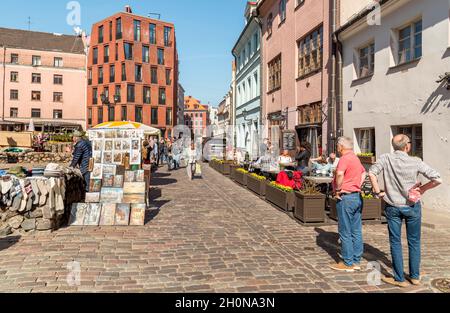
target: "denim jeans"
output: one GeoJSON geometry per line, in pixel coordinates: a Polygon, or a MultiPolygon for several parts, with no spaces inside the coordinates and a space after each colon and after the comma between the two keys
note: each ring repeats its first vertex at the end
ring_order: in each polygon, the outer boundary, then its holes
{"type": "Polygon", "coordinates": [[[356,264],[360,264],[363,253],[364,247],[362,233],[362,201],[360,193],[353,193],[355,194],[341,195],[342,200],[337,202],[337,210],[339,223],[339,232],[342,248],[342,257],[345,265],[352,266],[356,264]]]}
{"type": "Polygon", "coordinates": [[[91,174],[90,172],[86,172],[83,176],[85,184],[85,190],[88,194],[90,187],[90,178],[91,174]]]}
{"type": "Polygon", "coordinates": [[[399,207],[387,206],[385,211],[388,223],[389,234],[394,274],[395,281],[401,282],[405,282],[403,260],[403,253],[401,239],[403,219],[406,223],[407,238],[409,251],[409,262],[410,278],[415,279],[420,279],[421,247],[421,228],[422,208],[420,202],[415,205],[410,207],[399,207]]]}

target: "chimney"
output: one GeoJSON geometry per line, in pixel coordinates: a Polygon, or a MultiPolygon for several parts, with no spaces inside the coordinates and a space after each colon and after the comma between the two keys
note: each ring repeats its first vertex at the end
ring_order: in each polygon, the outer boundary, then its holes
{"type": "Polygon", "coordinates": [[[126,5],[125,8],[125,12],[128,13],[132,13],[132,9],[130,5],[126,5]]]}

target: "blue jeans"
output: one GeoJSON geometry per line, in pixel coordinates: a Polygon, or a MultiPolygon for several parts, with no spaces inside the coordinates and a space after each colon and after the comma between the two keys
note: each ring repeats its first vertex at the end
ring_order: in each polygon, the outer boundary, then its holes
{"type": "Polygon", "coordinates": [[[91,174],[90,172],[86,172],[83,176],[85,184],[85,190],[88,194],[90,187],[90,178],[91,174]]]}
{"type": "Polygon", "coordinates": [[[337,209],[339,225],[339,232],[342,248],[342,257],[345,265],[350,266],[357,264],[359,265],[364,251],[364,247],[362,233],[362,201],[360,193],[353,193],[355,194],[342,195],[342,200],[337,202],[337,209]]]}
{"type": "Polygon", "coordinates": [[[409,262],[410,278],[415,279],[420,279],[421,247],[421,226],[422,208],[420,202],[415,205],[410,207],[399,207],[387,206],[385,211],[388,223],[391,251],[393,264],[394,276],[395,280],[399,282],[405,282],[403,260],[403,253],[401,239],[403,219],[406,223],[407,238],[409,251],[409,262]]]}

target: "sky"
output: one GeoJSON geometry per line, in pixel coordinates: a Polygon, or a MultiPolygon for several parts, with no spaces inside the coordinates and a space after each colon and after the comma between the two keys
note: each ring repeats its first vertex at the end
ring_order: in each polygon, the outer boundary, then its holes
{"type": "MultiPolygon", "coordinates": [[[[217,106],[228,91],[231,81],[231,63],[233,59],[231,51],[245,24],[244,15],[246,0],[125,0],[79,0],[81,11],[81,28],[90,34],[92,24],[118,12],[123,10],[125,5],[130,4],[135,14],[146,16],[150,13],[156,13],[161,14],[161,19],[175,24],[178,51],[180,60],[180,82],[186,91],[186,95],[190,95],[201,100],[205,104],[217,106]]],[[[69,0],[42,0],[38,1],[22,0],[2,1],[2,7],[0,15],[0,27],[23,29],[28,29],[28,17],[31,17],[31,30],[55,33],[74,34],[73,27],[67,23],[67,15],[71,12],[66,8],[69,0]]]]}

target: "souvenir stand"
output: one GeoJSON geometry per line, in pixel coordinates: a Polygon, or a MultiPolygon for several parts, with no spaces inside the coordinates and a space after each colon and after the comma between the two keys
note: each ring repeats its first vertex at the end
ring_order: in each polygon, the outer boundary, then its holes
{"type": "Polygon", "coordinates": [[[150,185],[150,171],[142,166],[142,147],[143,141],[147,135],[156,136],[160,134],[159,130],[138,123],[124,122],[112,122],[99,125],[88,131],[89,139],[92,144],[92,158],[90,164],[91,177],[89,191],[86,195],[85,203],[73,204],[69,225],[76,226],[142,226],[145,222],[145,215],[148,204],[150,185]]]}

